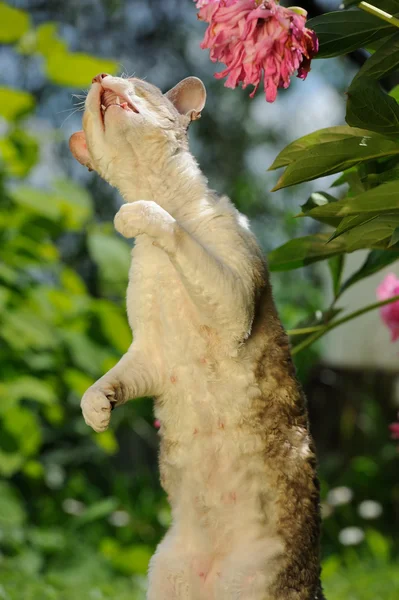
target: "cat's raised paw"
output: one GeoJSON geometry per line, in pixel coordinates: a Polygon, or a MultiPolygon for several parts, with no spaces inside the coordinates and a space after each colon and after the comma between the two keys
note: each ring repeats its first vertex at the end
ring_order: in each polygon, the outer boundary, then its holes
{"type": "Polygon", "coordinates": [[[106,396],[104,392],[92,385],[86,392],[82,398],[81,403],[81,407],[84,419],[87,425],[88,425],[97,432],[102,432],[107,429],[110,421],[112,407],[112,403],[108,397],[106,396]]]}
{"type": "Polygon", "coordinates": [[[139,200],[134,202],[124,204],[119,210],[114,219],[114,225],[117,231],[126,238],[136,237],[142,234],[146,234],[155,239],[159,247],[172,248],[176,230],[176,221],[171,215],[154,201],[139,200]]]}

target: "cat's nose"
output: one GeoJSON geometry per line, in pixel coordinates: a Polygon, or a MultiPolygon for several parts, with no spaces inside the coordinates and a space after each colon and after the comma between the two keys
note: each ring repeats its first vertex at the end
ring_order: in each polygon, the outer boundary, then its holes
{"type": "Polygon", "coordinates": [[[101,73],[97,75],[92,79],[92,83],[100,83],[101,85],[102,80],[106,77],[110,75],[106,73],[101,73]]]}

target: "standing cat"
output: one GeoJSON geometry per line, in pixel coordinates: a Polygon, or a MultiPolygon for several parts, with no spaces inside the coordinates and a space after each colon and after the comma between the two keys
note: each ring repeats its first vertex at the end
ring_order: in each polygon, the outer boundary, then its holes
{"type": "Polygon", "coordinates": [[[135,397],[154,396],[156,417],[161,421],[160,470],[162,483],[171,504],[173,523],[150,561],[148,600],[322,600],[319,557],[319,493],[304,397],[295,376],[288,342],[274,306],[266,264],[245,219],[225,196],[221,198],[207,188],[207,182],[188,149],[187,128],[192,120],[199,118],[205,103],[206,91],[200,79],[188,77],[164,95],[155,86],[135,78],[125,79],[102,74],[95,77],[86,100],[83,129],[71,137],[70,146],[75,158],[119,189],[125,201],[115,218],[115,227],[124,237],[135,238],[127,295],[127,312],[135,340],[117,365],[86,391],[81,404],[86,423],[98,432],[107,429],[112,409],[135,397]]]}

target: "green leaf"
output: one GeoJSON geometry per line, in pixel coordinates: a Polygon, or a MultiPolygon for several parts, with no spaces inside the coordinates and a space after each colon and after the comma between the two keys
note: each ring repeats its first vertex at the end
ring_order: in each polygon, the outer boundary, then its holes
{"type": "Polygon", "coordinates": [[[373,216],[368,215],[364,216],[365,215],[355,215],[353,216],[349,216],[342,219],[334,233],[333,233],[329,239],[329,241],[335,239],[341,235],[360,225],[368,222],[378,217],[375,215],[371,215],[373,216]]]}
{"type": "Polygon", "coordinates": [[[130,248],[128,244],[114,233],[109,235],[97,228],[93,228],[89,231],[88,240],[88,246],[90,255],[99,268],[101,278],[104,283],[113,288],[112,292],[125,293],[128,277],[128,273],[130,265],[130,248]]]}
{"type": "Polygon", "coordinates": [[[16,89],[0,86],[0,115],[6,119],[11,121],[17,119],[31,111],[35,105],[35,100],[32,94],[28,92],[16,89]]]}
{"type": "Polygon", "coordinates": [[[26,519],[26,514],[24,510],[22,502],[16,489],[7,482],[3,481],[0,481],[0,528],[7,528],[22,526],[26,519]]]}
{"type": "MultiPolygon", "coordinates": [[[[313,192],[305,204],[301,205],[302,213],[305,214],[312,210],[314,208],[328,204],[333,202],[337,202],[337,198],[325,192],[313,192]]],[[[329,225],[335,227],[339,224],[340,218],[333,217],[329,217],[325,218],[322,217],[315,219],[321,222],[329,225]]]]}
{"type": "Polygon", "coordinates": [[[13,176],[20,177],[25,177],[36,163],[39,157],[39,147],[36,139],[27,133],[22,129],[13,129],[10,134],[5,138],[0,139],[0,153],[8,173],[13,176]]]}
{"type": "Polygon", "coordinates": [[[399,104],[399,85],[396,85],[389,93],[390,97],[391,95],[399,104]]]}
{"type": "Polygon", "coordinates": [[[132,334],[125,316],[122,316],[120,309],[112,303],[105,300],[99,300],[95,303],[94,310],[99,318],[102,331],[105,336],[115,349],[122,353],[125,353],[132,341],[132,334]]]}
{"type": "Polygon", "coordinates": [[[347,93],[348,97],[346,113],[346,122],[353,127],[366,127],[372,131],[388,135],[397,135],[399,132],[399,106],[395,99],[384,92],[377,81],[364,77],[355,81],[350,87],[347,93]]]}
{"type": "Polygon", "coordinates": [[[365,77],[379,80],[388,75],[398,67],[399,63],[399,31],[396,30],[396,33],[385,40],[384,42],[372,56],[368,58],[356,75],[350,87],[365,77]]]}
{"type": "Polygon", "coordinates": [[[2,426],[4,431],[18,441],[18,451],[24,456],[30,456],[35,454],[38,450],[41,444],[42,437],[39,423],[35,415],[27,409],[15,406],[6,412],[2,418],[3,421],[2,426]]]}
{"type": "Polygon", "coordinates": [[[363,11],[355,9],[355,10],[331,12],[309,20],[307,23],[307,27],[315,31],[319,39],[320,46],[319,53],[315,56],[318,58],[325,58],[337,56],[351,52],[359,48],[365,48],[369,43],[395,33],[396,28],[386,22],[363,11]]]}
{"type": "Polygon", "coordinates": [[[94,73],[103,72],[114,74],[118,71],[118,64],[114,61],[97,58],[88,54],[63,52],[50,53],[47,57],[46,68],[47,75],[52,82],[61,85],[76,87],[89,87],[94,73]]]}
{"type": "Polygon", "coordinates": [[[80,230],[83,224],[91,217],[93,209],[91,197],[83,187],[69,180],[56,180],[53,184],[53,191],[42,190],[26,186],[20,186],[12,190],[11,195],[12,199],[20,205],[44,217],[53,221],[57,221],[63,218],[65,226],[69,229],[74,230],[80,230]]]}
{"type": "Polygon", "coordinates": [[[72,358],[73,364],[80,368],[86,373],[97,376],[101,373],[101,367],[102,363],[108,356],[106,350],[95,343],[87,336],[83,333],[71,330],[63,330],[61,334],[67,346],[72,358]]]}
{"type": "Polygon", "coordinates": [[[71,180],[64,179],[60,179],[53,182],[54,191],[56,196],[53,201],[57,204],[65,220],[65,224],[68,229],[80,231],[85,222],[93,215],[93,204],[91,196],[84,187],[71,180]]]}
{"type": "Polygon", "coordinates": [[[14,350],[21,351],[25,351],[29,349],[38,350],[57,347],[59,340],[57,333],[42,320],[38,319],[35,314],[27,310],[18,310],[8,311],[7,319],[3,321],[0,327],[0,334],[14,350]]]}
{"type": "Polygon", "coordinates": [[[359,194],[366,190],[365,188],[357,167],[352,167],[342,173],[333,183],[330,187],[336,187],[344,184],[348,184],[352,194],[359,194]]]}
{"type": "Polygon", "coordinates": [[[51,195],[46,191],[31,187],[25,186],[19,186],[11,190],[11,198],[19,205],[53,221],[59,220],[61,215],[60,210],[58,205],[52,201],[51,195]]]}
{"type": "Polygon", "coordinates": [[[399,143],[375,132],[349,127],[345,128],[333,128],[316,132],[307,137],[312,138],[312,144],[304,148],[294,147],[305,138],[293,143],[282,151],[271,168],[277,168],[285,163],[288,166],[272,191],[334,173],[343,171],[364,161],[399,154],[399,143]],[[324,131],[332,141],[327,141],[323,136],[324,131]]]}
{"type": "Polygon", "coordinates": [[[75,525],[79,526],[104,518],[116,510],[119,504],[118,499],[111,497],[99,501],[91,505],[80,515],[75,519],[75,525]]]}
{"type": "Polygon", "coordinates": [[[317,234],[294,239],[274,250],[268,255],[269,266],[272,271],[282,271],[294,269],[322,260],[332,257],[345,251],[345,244],[340,240],[335,240],[327,245],[328,238],[328,234],[317,234]]]}
{"type": "Polygon", "coordinates": [[[359,195],[352,197],[346,198],[335,203],[317,207],[304,214],[303,216],[328,217],[334,216],[341,217],[362,214],[366,216],[377,215],[386,212],[395,212],[399,210],[399,181],[397,180],[382,184],[359,195]]]}
{"type": "Polygon", "coordinates": [[[366,542],[373,556],[377,561],[381,561],[383,564],[387,564],[390,556],[390,545],[387,539],[383,534],[378,531],[374,529],[368,528],[366,534],[366,542]]]}
{"type": "Polygon", "coordinates": [[[341,293],[355,283],[372,275],[383,269],[394,262],[399,259],[399,250],[392,250],[388,251],[384,250],[372,250],[368,255],[362,266],[344,282],[341,289],[341,293]]]}
{"type": "Polygon", "coordinates": [[[388,247],[394,246],[395,245],[399,243],[399,226],[397,227],[396,227],[393,233],[388,247]]]}
{"type": "Polygon", "coordinates": [[[67,51],[67,47],[66,42],[57,36],[58,28],[58,24],[53,22],[47,22],[40,25],[36,29],[36,50],[46,57],[52,54],[67,51]]]}
{"type": "Polygon", "coordinates": [[[345,254],[339,254],[328,259],[328,264],[332,280],[332,285],[334,296],[337,296],[340,288],[343,271],[345,260],[345,254]]]}
{"type": "Polygon", "coordinates": [[[378,216],[374,219],[368,221],[348,231],[344,236],[346,248],[346,252],[352,252],[359,249],[370,248],[370,247],[387,246],[388,242],[399,223],[399,214],[395,215],[384,215],[378,216]]]}
{"type": "Polygon", "coordinates": [[[271,171],[292,164],[301,157],[304,151],[313,146],[319,146],[323,144],[329,144],[339,142],[345,142],[354,137],[360,139],[369,134],[369,130],[361,130],[352,128],[344,125],[321,129],[311,133],[296,140],[284,148],[278,155],[268,170],[271,171]]]}
{"type": "Polygon", "coordinates": [[[10,397],[17,401],[24,399],[33,400],[42,404],[49,405],[53,404],[57,399],[54,389],[46,382],[30,376],[22,376],[10,382],[5,382],[5,393],[10,397]]]}
{"type": "Polygon", "coordinates": [[[19,9],[13,8],[4,2],[0,2],[0,42],[7,44],[13,43],[19,40],[28,30],[30,26],[30,20],[27,12],[19,9]]]}

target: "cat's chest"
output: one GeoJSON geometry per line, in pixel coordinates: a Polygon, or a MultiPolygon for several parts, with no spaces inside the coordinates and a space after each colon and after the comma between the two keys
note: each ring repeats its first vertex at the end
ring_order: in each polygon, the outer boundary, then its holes
{"type": "Polygon", "coordinates": [[[144,239],[137,244],[132,253],[132,259],[127,296],[127,310],[130,324],[135,334],[143,332],[159,338],[163,345],[172,344],[177,344],[181,351],[182,347],[187,346],[197,338],[202,339],[204,335],[204,326],[199,311],[190,297],[179,275],[166,254],[161,250],[153,246],[151,242],[144,239]]]}

